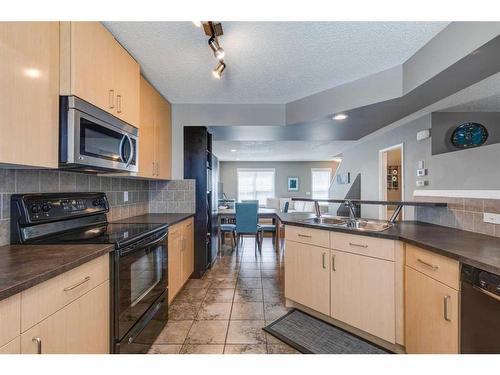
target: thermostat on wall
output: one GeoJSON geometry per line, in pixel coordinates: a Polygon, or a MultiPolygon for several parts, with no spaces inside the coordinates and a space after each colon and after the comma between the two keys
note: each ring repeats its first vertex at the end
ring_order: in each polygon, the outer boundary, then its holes
{"type": "Polygon", "coordinates": [[[417,141],[420,141],[426,139],[430,137],[430,129],[424,129],[426,130],[422,130],[417,133],[417,141]]]}

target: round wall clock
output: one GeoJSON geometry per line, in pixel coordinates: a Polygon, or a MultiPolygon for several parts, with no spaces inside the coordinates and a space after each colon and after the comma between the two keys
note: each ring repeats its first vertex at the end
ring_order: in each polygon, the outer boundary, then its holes
{"type": "Polygon", "coordinates": [[[468,122],[470,123],[465,123],[458,126],[456,128],[453,132],[451,138],[451,142],[455,147],[460,149],[477,147],[483,145],[486,141],[488,137],[488,132],[486,128],[482,125],[478,123],[472,122],[468,122]]]}

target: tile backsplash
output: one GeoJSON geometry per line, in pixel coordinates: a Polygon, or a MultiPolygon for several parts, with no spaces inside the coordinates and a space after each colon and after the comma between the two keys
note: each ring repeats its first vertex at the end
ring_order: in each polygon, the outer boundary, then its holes
{"type": "Polygon", "coordinates": [[[448,203],[448,207],[417,207],[416,212],[416,220],[430,223],[493,236],[500,237],[500,224],[485,223],[483,220],[483,213],[491,213],[500,214],[500,199],[489,199],[444,197],[435,197],[417,196],[413,198],[418,201],[440,202],[444,202],[448,203]]]}
{"type": "Polygon", "coordinates": [[[150,189],[149,212],[154,213],[160,213],[164,212],[175,213],[195,213],[195,180],[172,180],[168,181],[150,181],[150,189]]]}
{"type": "Polygon", "coordinates": [[[0,169],[0,245],[10,244],[10,196],[15,193],[25,193],[76,192],[94,191],[105,192],[110,204],[110,211],[107,219],[111,221],[152,212],[163,213],[194,212],[194,180],[148,181],[122,177],[111,177],[53,170],[9,169],[0,169]],[[128,191],[128,202],[124,201],[124,191],[128,191]],[[157,203],[158,191],[162,198],[157,203]],[[151,197],[155,199],[151,205],[150,201],[151,197]]]}

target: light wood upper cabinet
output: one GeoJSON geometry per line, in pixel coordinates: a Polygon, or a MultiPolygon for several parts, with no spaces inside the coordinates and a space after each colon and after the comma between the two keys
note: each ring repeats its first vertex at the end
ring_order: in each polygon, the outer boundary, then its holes
{"type": "MultiPolygon", "coordinates": [[[[286,249],[285,254],[285,297],[326,315],[330,314],[330,267],[329,269],[330,250],[325,248],[296,242],[292,241],[287,238],[285,245],[286,249]]],[[[286,236],[289,232],[287,227],[286,236]]]]}
{"type": "Polygon", "coordinates": [[[49,168],[58,168],[58,145],[59,69],[59,22],[0,22],[0,134],[0,163],[49,168]]]}
{"type": "Polygon", "coordinates": [[[21,335],[21,353],[32,354],[69,354],[73,353],[84,354],[100,354],[109,353],[109,282],[105,282],[100,285],[33,327],[21,335]]]}
{"type": "Polygon", "coordinates": [[[139,128],[139,89],[140,69],[139,65],[115,39],[109,31],[99,22],[61,22],[60,29],[61,46],[60,91],[61,95],[75,95],[110,113],[128,123],[139,128]]]}
{"type": "Polygon", "coordinates": [[[350,325],[395,344],[395,271],[394,262],[340,251],[332,250],[331,254],[332,258],[331,263],[331,316],[350,325]]]}
{"type": "Polygon", "coordinates": [[[140,83],[140,120],[139,145],[139,170],[138,175],[142,177],[157,179],[171,179],[171,104],[163,98],[145,78],[141,76],[140,83]]]}

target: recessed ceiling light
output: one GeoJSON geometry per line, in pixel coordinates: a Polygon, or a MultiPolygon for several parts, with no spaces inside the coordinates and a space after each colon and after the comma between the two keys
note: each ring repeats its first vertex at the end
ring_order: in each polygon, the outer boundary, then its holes
{"type": "Polygon", "coordinates": [[[226,66],[223,61],[219,62],[217,66],[212,72],[213,76],[218,79],[222,78],[221,77],[222,73],[226,67],[226,66]]]}
{"type": "Polygon", "coordinates": [[[238,151],[235,149],[231,149],[230,151],[234,153],[234,152],[238,151]]]}
{"type": "Polygon", "coordinates": [[[192,21],[192,22],[195,26],[199,28],[200,26],[201,28],[202,22],[200,21],[192,21]]]}
{"type": "Polygon", "coordinates": [[[338,113],[340,114],[336,114],[331,118],[334,120],[344,120],[348,117],[347,115],[343,113],[338,113]]]}

